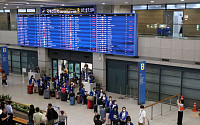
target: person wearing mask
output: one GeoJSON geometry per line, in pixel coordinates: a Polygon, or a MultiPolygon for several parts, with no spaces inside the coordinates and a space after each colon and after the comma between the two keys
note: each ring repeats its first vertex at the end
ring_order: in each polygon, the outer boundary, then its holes
{"type": "Polygon", "coordinates": [[[36,73],[40,73],[40,69],[38,65],[36,65],[35,70],[36,73]]]}
{"type": "Polygon", "coordinates": [[[54,109],[52,108],[52,104],[50,103],[49,102],[47,111],[46,115],[48,123],[48,125],[54,125],[54,121],[53,117],[54,113],[54,109]]]}
{"type": "Polygon", "coordinates": [[[102,97],[104,92],[102,88],[101,88],[99,93],[98,91],[97,98],[100,99],[102,97]]]}
{"type": "Polygon", "coordinates": [[[96,100],[97,92],[95,86],[91,92],[90,91],[90,96],[93,96],[93,100],[94,102],[93,101],[94,105],[96,104],[96,100]]]}
{"type": "Polygon", "coordinates": [[[123,106],[122,111],[119,116],[120,121],[120,125],[125,125],[128,114],[127,110],[126,112],[126,107],[124,107],[123,106]]]}
{"type": "Polygon", "coordinates": [[[117,101],[115,100],[113,100],[113,105],[112,103],[111,108],[112,110],[115,106],[117,109],[118,112],[118,108],[117,101]]]}
{"type": "Polygon", "coordinates": [[[43,87],[43,83],[42,76],[38,81],[38,88],[42,88],[43,87]]]}
{"type": "Polygon", "coordinates": [[[131,121],[131,117],[129,115],[126,120],[127,121],[125,125],[134,125],[131,121]]]}
{"type": "Polygon", "coordinates": [[[6,103],[5,98],[2,98],[1,107],[1,109],[4,109],[6,107],[6,103]]]}
{"type": "Polygon", "coordinates": [[[64,82],[61,86],[61,88],[68,88],[67,84],[64,82]]]}
{"type": "Polygon", "coordinates": [[[102,104],[105,103],[106,105],[107,99],[106,93],[103,93],[103,96],[101,98],[102,104]]]}
{"type": "Polygon", "coordinates": [[[105,122],[100,120],[100,115],[95,115],[93,120],[95,124],[96,125],[103,125],[104,123],[105,122]]]}
{"type": "Polygon", "coordinates": [[[37,82],[34,77],[33,74],[29,80],[29,85],[34,85],[35,82],[37,82]]]}
{"type": "Polygon", "coordinates": [[[50,81],[49,80],[45,83],[44,84],[44,88],[47,89],[49,88],[50,90],[50,81]]]}
{"type": "Polygon", "coordinates": [[[13,116],[13,112],[11,104],[12,104],[12,101],[8,101],[8,105],[6,106],[6,110],[9,116],[10,116],[8,120],[8,125],[12,125],[13,116]]]}
{"type": "Polygon", "coordinates": [[[60,84],[58,79],[56,79],[53,84],[54,89],[60,89],[60,84]]]}
{"type": "Polygon", "coordinates": [[[42,113],[40,113],[40,111],[39,107],[36,107],[36,113],[33,114],[33,117],[34,125],[40,125],[42,121],[42,113]]]}
{"type": "Polygon", "coordinates": [[[56,73],[55,78],[56,79],[58,79],[59,81],[59,77],[58,73],[56,73]]]}
{"type": "Polygon", "coordinates": [[[94,77],[92,72],[89,76],[89,77],[91,81],[91,83],[94,83],[95,81],[95,77],[94,77]]]}
{"type": "Polygon", "coordinates": [[[85,94],[85,89],[82,85],[80,89],[79,87],[80,97],[80,99],[82,103],[83,104],[84,104],[85,94]]]}
{"type": "Polygon", "coordinates": [[[145,113],[144,106],[142,104],[140,107],[139,118],[138,125],[145,125],[146,111],[145,113]]]}
{"type": "Polygon", "coordinates": [[[74,92],[74,84],[72,82],[68,88],[68,94],[71,94],[69,93],[74,92]]]}
{"type": "Polygon", "coordinates": [[[177,100],[178,110],[178,123],[176,124],[181,125],[182,125],[183,114],[184,108],[184,100],[178,101],[180,100],[177,100]]]}
{"type": "Polygon", "coordinates": [[[1,125],[8,125],[8,120],[10,116],[8,114],[7,116],[6,108],[2,109],[2,112],[0,116],[0,121],[1,125]]]}
{"type": "Polygon", "coordinates": [[[47,74],[43,74],[43,83],[46,83],[48,79],[49,78],[45,75],[47,74]]]}
{"type": "Polygon", "coordinates": [[[33,119],[33,115],[35,112],[34,105],[30,105],[29,112],[28,113],[29,125],[33,125],[34,123],[33,119]]]}
{"type": "Polygon", "coordinates": [[[109,96],[109,98],[106,103],[107,108],[111,107],[111,106],[113,103],[112,96],[109,96]]]}
{"type": "Polygon", "coordinates": [[[2,85],[5,84],[5,86],[8,86],[6,80],[7,80],[7,76],[4,70],[2,72],[2,85]]]}
{"type": "Polygon", "coordinates": [[[119,120],[119,115],[117,109],[117,107],[114,107],[111,111],[109,115],[109,119],[111,120],[111,125],[117,125],[119,120]]]}
{"type": "Polygon", "coordinates": [[[67,82],[67,80],[63,74],[60,80],[62,82],[68,83],[67,82]]]}

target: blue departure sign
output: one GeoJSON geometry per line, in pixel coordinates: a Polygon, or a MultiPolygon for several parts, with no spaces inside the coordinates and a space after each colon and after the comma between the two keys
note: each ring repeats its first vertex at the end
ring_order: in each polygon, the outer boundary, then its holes
{"type": "Polygon", "coordinates": [[[137,14],[72,14],[62,14],[58,15],[17,15],[17,23],[18,29],[17,27],[18,37],[18,45],[27,46],[40,47],[60,49],[80,51],[93,52],[109,54],[120,55],[133,56],[137,56],[137,25],[137,14]]]}
{"type": "Polygon", "coordinates": [[[142,62],[138,62],[138,69],[139,67],[138,72],[138,104],[140,105],[141,104],[145,104],[145,88],[146,84],[145,86],[146,72],[146,61],[140,61],[142,62]]]}

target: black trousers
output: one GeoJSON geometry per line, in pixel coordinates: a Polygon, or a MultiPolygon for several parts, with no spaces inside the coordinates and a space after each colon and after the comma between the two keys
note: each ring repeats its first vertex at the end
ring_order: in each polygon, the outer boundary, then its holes
{"type": "Polygon", "coordinates": [[[120,120],[120,125],[125,125],[126,123],[127,122],[121,121],[120,120]]]}
{"type": "Polygon", "coordinates": [[[117,120],[111,120],[111,125],[117,125],[119,121],[117,120]]]}
{"type": "Polygon", "coordinates": [[[6,80],[2,80],[2,86],[3,84],[7,85],[7,84],[6,80]]]}
{"type": "Polygon", "coordinates": [[[178,123],[176,124],[181,125],[182,125],[183,113],[183,111],[178,111],[178,123]]]}
{"type": "Polygon", "coordinates": [[[11,113],[9,113],[7,114],[11,116],[8,118],[8,125],[12,125],[13,123],[12,122],[13,118],[13,114],[11,113]]]}

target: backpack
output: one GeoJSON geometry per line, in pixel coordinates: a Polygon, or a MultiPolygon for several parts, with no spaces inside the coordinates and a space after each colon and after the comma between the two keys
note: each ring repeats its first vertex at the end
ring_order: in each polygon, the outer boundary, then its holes
{"type": "Polygon", "coordinates": [[[53,118],[54,120],[58,119],[58,114],[53,108],[53,118]]]}

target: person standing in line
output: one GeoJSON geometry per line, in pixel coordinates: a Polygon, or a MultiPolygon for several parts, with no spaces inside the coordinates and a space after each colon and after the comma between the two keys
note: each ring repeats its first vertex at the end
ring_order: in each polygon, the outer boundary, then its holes
{"type": "Polygon", "coordinates": [[[131,121],[131,117],[129,115],[126,120],[127,121],[125,125],[134,125],[131,121]]]}
{"type": "Polygon", "coordinates": [[[6,110],[9,116],[10,116],[8,120],[8,125],[12,125],[13,116],[13,112],[11,104],[12,104],[12,101],[8,101],[8,105],[6,106],[6,110]]]}
{"type": "Polygon", "coordinates": [[[40,111],[39,107],[36,107],[36,113],[33,114],[33,117],[34,125],[40,125],[42,121],[42,113],[40,113],[40,111]]]}
{"type": "Polygon", "coordinates": [[[128,112],[126,111],[126,107],[124,107],[123,106],[122,111],[119,116],[120,121],[120,125],[125,125],[127,117],[128,117],[128,112]]]}
{"type": "Polygon", "coordinates": [[[178,99],[177,101],[178,109],[178,123],[176,124],[181,125],[182,125],[183,114],[184,108],[184,100],[181,100],[180,103],[178,99]]]}
{"type": "Polygon", "coordinates": [[[36,65],[35,70],[36,73],[40,73],[40,69],[38,65],[36,65]]]}
{"type": "Polygon", "coordinates": [[[52,108],[52,104],[50,103],[49,102],[47,111],[46,115],[48,123],[48,125],[54,125],[54,116],[53,118],[54,114],[54,109],[52,108]]]}
{"type": "Polygon", "coordinates": [[[117,107],[114,107],[111,111],[109,115],[109,119],[111,120],[111,125],[117,125],[119,121],[119,116],[118,112],[117,107]]]}
{"type": "Polygon", "coordinates": [[[8,114],[7,116],[6,108],[2,109],[2,112],[0,116],[0,124],[3,125],[8,125],[8,120],[10,116],[8,114]]]}
{"type": "Polygon", "coordinates": [[[105,122],[100,120],[100,115],[95,115],[93,120],[95,124],[96,125],[103,125],[104,123],[105,122]]]}
{"type": "Polygon", "coordinates": [[[138,125],[145,125],[146,112],[144,110],[144,106],[142,105],[141,104],[140,109],[139,118],[138,125]]]}
{"type": "Polygon", "coordinates": [[[2,72],[2,85],[5,84],[5,86],[8,86],[6,80],[7,80],[7,76],[4,70],[2,72]]]}

